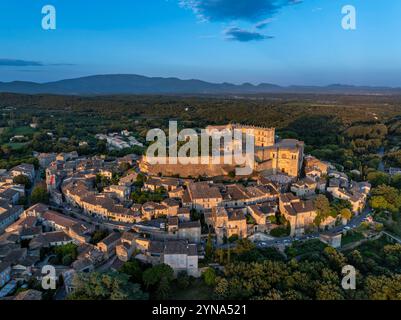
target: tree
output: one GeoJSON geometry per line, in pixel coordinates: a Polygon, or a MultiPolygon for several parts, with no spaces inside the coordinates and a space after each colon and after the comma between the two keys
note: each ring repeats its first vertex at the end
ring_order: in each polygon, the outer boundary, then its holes
{"type": "Polygon", "coordinates": [[[157,300],[165,300],[169,298],[170,290],[170,282],[168,278],[163,276],[161,279],[156,291],[155,294],[157,300]]]}
{"type": "Polygon", "coordinates": [[[391,268],[396,268],[400,266],[401,266],[401,244],[397,244],[393,245],[387,245],[383,247],[385,261],[387,265],[391,268]]]}
{"type": "Polygon", "coordinates": [[[387,276],[381,275],[383,276],[368,276],[366,280],[365,288],[368,298],[372,300],[401,300],[401,275],[397,274],[398,275],[387,276]]]}
{"type": "Polygon", "coordinates": [[[337,285],[330,283],[321,283],[323,284],[318,284],[316,292],[316,299],[319,300],[342,300],[343,298],[343,294],[342,296],[341,290],[337,285]]]}
{"type": "Polygon", "coordinates": [[[71,263],[77,259],[78,252],[77,250],[77,246],[74,244],[70,243],[62,246],[55,247],[54,252],[57,256],[58,260],[64,265],[71,265],[71,263]]]}
{"type": "Polygon", "coordinates": [[[368,173],[367,177],[368,181],[372,184],[373,187],[376,187],[380,185],[387,184],[389,181],[389,175],[385,173],[377,171],[372,172],[368,173]]]}
{"type": "Polygon", "coordinates": [[[214,293],[218,299],[223,299],[227,298],[228,294],[228,288],[229,284],[227,280],[223,278],[218,278],[216,287],[215,288],[214,293]]]}
{"type": "Polygon", "coordinates": [[[30,189],[32,185],[31,181],[30,180],[27,176],[23,175],[19,175],[15,177],[14,176],[13,181],[14,183],[23,185],[28,189],[30,189]]]}
{"type": "Polygon", "coordinates": [[[401,189],[401,174],[398,174],[394,175],[391,179],[391,186],[398,189],[401,189]]]}
{"type": "Polygon", "coordinates": [[[336,270],[340,270],[346,263],[346,259],[343,254],[339,252],[335,249],[332,247],[326,247],[323,252],[325,257],[326,257],[332,268],[336,270]]]}
{"type": "Polygon", "coordinates": [[[281,237],[289,236],[290,234],[290,224],[286,225],[288,226],[283,226],[275,228],[274,229],[270,231],[270,235],[274,237],[280,238],[281,237]]]}
{"type": "Polygon", "coordinates": [[[125,262],[119,272],[126,274],[130,276],[130,281],[136,283],[141,283],[142,281],[142,270],[140,264],[137,260],[135,260],[131,261],[125,262]]]}
{"type": "Polygon", "coordinates": [[[343,209],[346,208],[352,210],[352,203],[351,205],[350,201],[341,199],[334,199],[334,200],[331,204],[332,208],[337,212],[339,212],[343,209]]]}
{"type": "Polygon", "coordinates": [[[207,260],[208,260],[212,259],[214,254],[212,238],[211,234],[209,233],[207,241],[205,247],[205,256],[207,260]]]}
{"type": "Polygon", "coordinates": [[[378,210],[383,211],[381,210],[386,210],[389,208],[389,204],[383,196],[373,196],[371,200],[370,201],[370,205],[374,210],[378,210]]]}
{"type": "Polygon", "coordinates": [[[352,212],[347,208],[345,208],[340,211],[341,218],[345,220],[345,221],[349,221],[352,217],[352,212]]]}
{"type": "Polygon", "coordinates": [[[182,271],[184,272],[180,272],[177,277],[177,284],[180,289],[184,289],[188,288],[190,281],[189,277],[187,273],[188,272],[182,271]]]}
{"type": "Polygon", "coordinates": [[[330,216],[331,212],[331,208],[330,203],[328,199],[325,195],[318,195],[315,200],[314,203],[317,213],[317,215],[314,222],[316,226],[319,226],[326,218],[330,216]]]}
{"type": "Polygon", "coordinates": [[[146,180],[146,176],[141,173],[140,172],[137,176],[136,181],[134,185],[136,186],[134,187],[142,188],[144,184],[144,183],[146,180]]]}
{"type": "Polygon", "coordinates": [[[372,192],[372,203],[374,199],[375,201],[375,197],[382,197],[386,200],[387,204],[385,205],[387,210],[389,210],[396,213],[401,206],[401,196],[399,191],[395,188],[385,185],[381,185],[371,190],[373,191],[372,192]]]}
{"type": "Polygon", "coordinates": [[[231,243],[232,243],[236,242],[239,238],[240,237],[236,234],[231,235],[228,239],[228,242],[231,243]]]}
{"type": "Polygon", "coordinates": [[[203,273],[202,277],[203,276],[204,281],[206,284],[207,285],[211,287],[215,285],[216,281],[216,273],[214,269],[213,268],[209,268],[203,273]]]}
{"type": "Polygon", "coordinates": [[[74,291],[67,297],[71,300],[144,300],[148,299],[148,295],[141,290],[139,285],[129,282],[129,276],[121,273],[111,273],[113,272],[103,273],[93,272],[91,273],[79,273],[73,278],[74,291]]]}
{"type": "Polygon", "coordinates": [[[256,245],[254,243],[247,239],[241,239],[239,240],[238,240],[237,244],[234,250],[234,253],[238,255],[240,255],[251,251],[255,249],[256,247],[256,245]]]}
{"type": "Polygon", "coordinates": [[[190,212],[190,216],[192,221],[197,221],[201,219],[201,213],[195,209],[191,209],[190,212]]]}
{"type": "Polygon", "coordinates": [[[104,230],[99,229],[94,231],[91,238],[90,243],[95,245],[101,241],[109,235],[109,231],[106,229],[102,229],[104,230]]]}
{"type": "Polygon", "coordinates": [[[48,204],[49,202],[49,195],[46,188],[46,185],[41,184],[34,186],[33,190],[31,194],[31,202],[32,206],[34,204],[41,203],[48,204]]]}
{"type": "Polygon", "coordinates": [[[174,277],[174,272],[172,268],[168,265],[164,264],[160,264],[146,270],[143,274],[143,281],[145,285],[147,288],[158,285],[162,279],[163,278],[167,279],[168,281],[172,281],[174,277]]]}
{"type": "Polygon", "coordinates": [[[355,267],[360,268],[362,265],[363,267],[363,262],[364,262],[362,254],[357,250],[353,250],[348,257],[350,263],[354,265],[355,267]]]}
{"type": "Polygon", "coordinates": [[[61,261],[64,266],[70,266],[73,262],[74,260],[70,254],[66,255],[62,257],[62,261],[61,261]]]}

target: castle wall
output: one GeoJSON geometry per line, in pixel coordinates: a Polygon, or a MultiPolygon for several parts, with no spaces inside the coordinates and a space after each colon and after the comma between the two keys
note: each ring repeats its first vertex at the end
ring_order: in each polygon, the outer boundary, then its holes
{"type": "Polygon", "coordinates": [[[145,156],[140,163],[140,169],[141,171],[150,175],[159,175],[160,172],[164,176],[171,176],[178,175],[183,178],[192,177],[205,176],[212,177],[228,175],[230,172],[235,170],[236,166],[232,165],[224,164],[224,160],[222,156],[219,164],[212,164],[211,158],[208,164],[201,164],[202,158],[198,157],[193,159],[193,163],[197,162],[198,164],[181,164],[179,160],[177,164],[150,164],[145,156]]]}

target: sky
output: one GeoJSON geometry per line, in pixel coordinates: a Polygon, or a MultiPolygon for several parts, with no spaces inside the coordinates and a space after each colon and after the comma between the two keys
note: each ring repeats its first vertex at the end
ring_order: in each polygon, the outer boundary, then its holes
{"type": "Polygon", "coordinates": [[[11,81],[18,80],[42,82],[99,74],[139,74],[149,76],[174,77],[185,79],[199,79],[212,82],[249,83],[272,83],[282,85],[317,85],[342,84],[401,87],[401,0],[112,0],[0,0],[0,81],[11,81]],[[56,30],[46,30],[42,29],[42,8],[46,5],[53,5],[56,10],[56,30]],[[342,26],[342,7],[352,5],[356,10],[356,30],[345,30],[342,26]]]}

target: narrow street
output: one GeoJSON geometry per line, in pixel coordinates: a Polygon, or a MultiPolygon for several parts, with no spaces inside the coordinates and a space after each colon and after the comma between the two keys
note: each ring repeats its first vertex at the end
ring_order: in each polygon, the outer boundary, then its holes
{"type": "Polygon", "coordinates": [[[111,231],[115,230],[116,229],[123,231],[129,230],[132,228],[132,224],[128,224],[120,222],[114,222],[102,220],[95,217],[89,216],[79,211],[74,208],[71,208],[71,210],[67,210],[64,206],[60,206],[53,203],[52,206],[53,209],[62,210],[63,214],[64,214],[68,216],[74,216],[75,218],[86,222],[103,228],[105,227],[111,231]]]}

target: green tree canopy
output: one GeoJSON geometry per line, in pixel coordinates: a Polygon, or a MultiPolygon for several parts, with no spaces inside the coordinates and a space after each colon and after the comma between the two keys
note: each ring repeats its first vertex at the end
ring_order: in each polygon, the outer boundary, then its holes
{"type": "Polygon", "coordinates": [[[162,279],[162,278],[166,278],[169,282],[173,280],[174,276],[174,272],[172,268],[168,265],[164,264],[160,264],[146,270],[143,274],[143,281],[146,287],[150,287],[158,285],[162,279]]]}
{"type": "Polygon", "coordinates": [[[349,208],[345,208],[340,211],[340,213],[341,217],[346,220],[348,221],[352,218],[352,214],[351,210],[347,209],[349,208]]]}
{"type": "Polygon", "coordinates": [[[33,189],[31,195],[31,202],[32,206],[34,204],[41,203],[48,204],[49,202],[49,194],[47,191],[46,185],[42,184],[37,184],[33,189]]]}
{"type": "Polygon", "coordinates": [[[328,199],[325,195],[318,195],[314,201],[314,205],[316,209],[317,215],[315,219],[315,225],[319,226],[327,217],[329,217],[332,211],[329,200],[328,199]]]}
{"type": "Polygon", "coordinates": [[[24,185],[27,189],[31,188],[32,184],[30,180],[27,176],[23,175],[18,175],[13,178],[13,181],[14,183],[24,185]]]}
{"type": "Polygon", "coordinates": [[[73,281],[74,289],[73,293],[68,296],[68,299],[73,300],[144,300],[148,299],[148,295],[141,290],[139,285],[129,282],[129,276],[121,273],[111,273],[113,272],[103,273],[94,272],[90,273],[80,273],[75,276],[73,281]]]}

